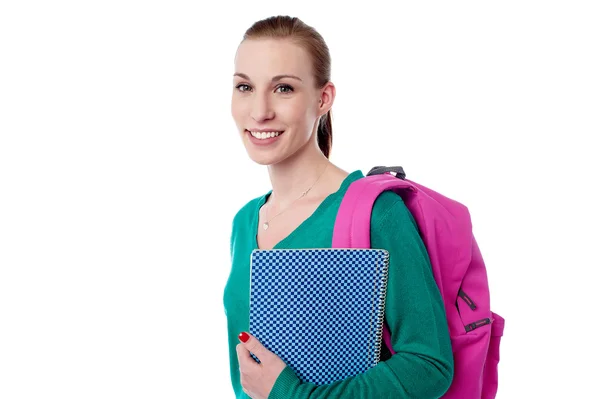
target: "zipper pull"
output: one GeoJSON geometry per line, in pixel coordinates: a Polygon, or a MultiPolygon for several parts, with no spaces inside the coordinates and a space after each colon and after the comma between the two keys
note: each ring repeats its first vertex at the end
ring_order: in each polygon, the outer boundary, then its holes
{"type": "Polygon", "coordinates": [[[481,327],[488,324],[491,324],[491,320],[488,318],[484,318],[486,319],[479,320],[475,322],[469,324],[465,326],[466,333],[472,331],[477,328],[481,327]]]}
{"type": "Polygon", "coordinates": [[[478,309],[476,305],[470,297],[461,289],[459,289],[458,296],[464,300],[470,308],[472,310],[478,309]]]}

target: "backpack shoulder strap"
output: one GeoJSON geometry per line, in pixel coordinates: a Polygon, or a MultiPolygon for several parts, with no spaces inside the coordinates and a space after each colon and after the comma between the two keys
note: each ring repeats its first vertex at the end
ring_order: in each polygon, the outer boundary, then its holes
{"type": "Polygon", "coordinates": [[[411,191],[416,191],[416,188],[409,182],[387,174],[378,174],[364,177],[352,183],[347,190],[343,198],[338,212],[333,234],[332,245],[333,248],[370,248],[370,221],[372,208],[375,201],[380,194],[385,191],[390,190],[397,192],[406,190],[411,191]]]}

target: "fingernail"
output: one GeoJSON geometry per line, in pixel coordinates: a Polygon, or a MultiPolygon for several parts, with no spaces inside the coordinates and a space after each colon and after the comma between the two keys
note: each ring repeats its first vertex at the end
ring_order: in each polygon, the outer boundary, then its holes
{"type": "Polygon", "coordinates": [[[241,332],[238,338],[244,343],[248,342],[249,336],[246,332],[241,332]]]}

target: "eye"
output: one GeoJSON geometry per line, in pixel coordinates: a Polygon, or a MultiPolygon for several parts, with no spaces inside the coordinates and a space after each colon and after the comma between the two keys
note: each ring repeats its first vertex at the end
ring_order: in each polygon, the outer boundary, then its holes
{"type": "Polygon", "coordinates": [[[249,89],[249,86],[245,84],[239,84],[241,85],[237,85],[236,88],[237,89],[243,92],[247,91],[245,90],[240,90],[241,87],[248,87],[249,89]]]}
{"type": "Polygon", "coordinates": [[[291,86],[287,85],[281,85],[276,89],[280,89],[283,88],[287,90],[288,91],[284,91],[281,93],[289,93],[294,91],[294,90],[291,86]]]}

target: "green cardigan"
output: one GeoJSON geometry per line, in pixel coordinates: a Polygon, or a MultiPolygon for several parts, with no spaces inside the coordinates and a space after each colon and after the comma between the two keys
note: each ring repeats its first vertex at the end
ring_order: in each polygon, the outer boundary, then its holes
{"type": "MultiPolygon", "coordinates": [[[[419,235],[415,221],[400,196],[392,192],[383,192],[374,203],[371,222],[371,247],[388,249],[390,260],[385,311],[385,318],[391,332],[393,348],[396,354],[362,374],[326,385],[319,386],[301,382],[290,367],[286,367],[279,376],[268,399],[363,398],[437,398],[443,395],[449,387],[453,376],[453,357],[442,299],[432,274],[431,266],[424,244],[419,235]]],[[[224,290],[224,304],[228,327],[228,333],[231,381],[236,398],[248,398],[240,384],[239,367],[235,347],[239,343],[238,334],[249,329],[249,263],[251,250],[258,248],[256,237],[259,210],[272,191],[250,201],[240,209],[233,220],[231,239],[231,271],[224,290]]],[[[274,247],[279,249],[331,247],[333,229],[337,212],[344,194],[351,183],[365,175],[357,169],[345,178],[338,191],[328,196],[308,219],[274,247]]]]}

